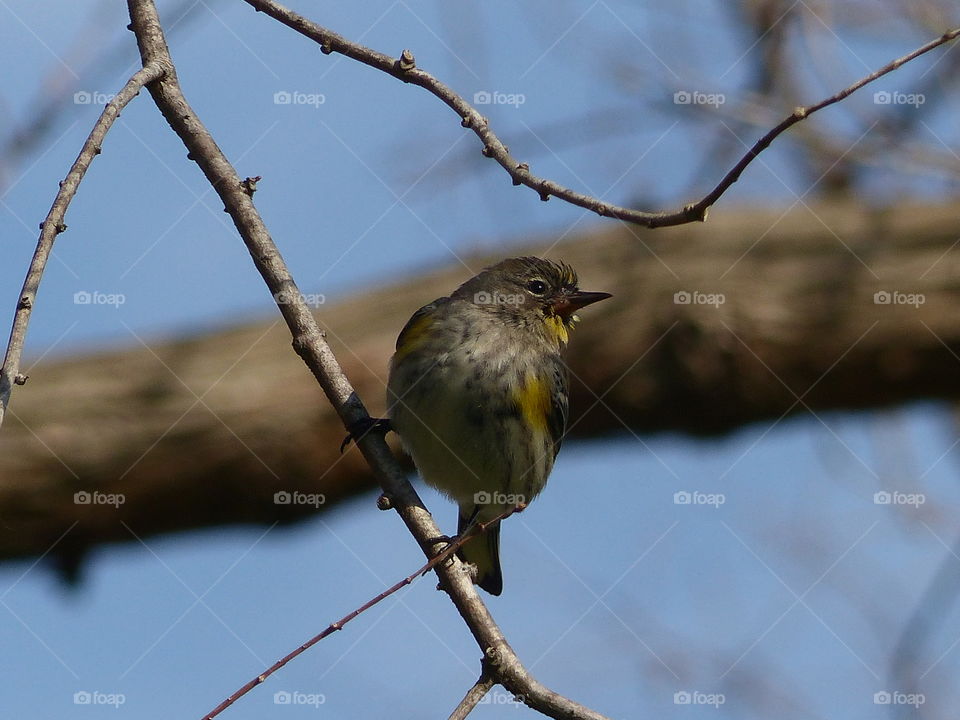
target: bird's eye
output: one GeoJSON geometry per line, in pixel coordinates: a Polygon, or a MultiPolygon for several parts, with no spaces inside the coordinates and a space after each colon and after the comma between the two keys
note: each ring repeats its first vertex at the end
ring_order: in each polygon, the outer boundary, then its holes
{"type": "Polygon", "coordinates": [[[536,295],[542,295],[546,292],[547,288],[547,284],[543,281],[538,279],[534,279],[529,281],[525,287],[532,293],[536,295]]]}

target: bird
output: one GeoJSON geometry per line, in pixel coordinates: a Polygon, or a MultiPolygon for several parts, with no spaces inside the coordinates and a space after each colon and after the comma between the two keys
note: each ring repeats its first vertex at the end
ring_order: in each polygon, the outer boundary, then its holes
{"type": "Polygon", "coordinates": [[[388,420],[425,482],[458,504],[458,536],[480,523],[487,525],[482,533],[465,541],[456,554],[469,566],[476,584],[494,597],[502,594],[503,580],[499,554],[500,517],[513,508],[526,506],[542,491],[551,472],[568,423],[569,381],[563,353],[580,309],[610,297],[610,293],[580,291],[576,271],[567,263],[535,257],[514,257],[487,267],[448,295],[437,299],[416,310],[400,332],[390,364],[387,388],[388,420]]]}

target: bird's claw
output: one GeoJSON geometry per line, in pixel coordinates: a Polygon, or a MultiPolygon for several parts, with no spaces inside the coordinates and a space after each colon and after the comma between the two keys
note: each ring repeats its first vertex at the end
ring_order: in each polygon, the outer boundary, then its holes
{"type": "Polygon", "coordinates": [[[363,438],[366,434],[374,430],[382,432],[385,434],[393,429],[389,418],[375,418],[368,416],[353,424],[340,446],[340,453],[342,454],[350,442],[356,442],[363,438]]]}

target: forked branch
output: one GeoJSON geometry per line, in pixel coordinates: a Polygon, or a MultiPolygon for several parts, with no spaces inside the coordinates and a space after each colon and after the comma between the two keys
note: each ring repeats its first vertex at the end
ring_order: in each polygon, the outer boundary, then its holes
{"type": "Polygon", "coordinates": [[[490,127],[487,119],[454,90],[424,70],[417,67],[413,54],[406,49],[397,59],[354,42],[292,11],[274,0],[243,0],[253,7],[318,43],[325,54],[337,52],[388,74],[404,82],[416,85],[433,94],[460,116],[462,125],[472,130],[483,143],[482,155],[494,159],[509,174],[514,184],[526,186],[536,191],[544,201],[554,196],[605,217],[610,217],[651,228],[670,226],[705,220],[709,209],[739,178],[746,167],[781,134],[794,125],[820,110],[842,100],[860,88],[897,69],[906,63],[960,36],[960,28],[953,29],[902,57],[894,60],[832,96],[812,105],[799,107],[757,141],[705,197],[676,211],[650,212],[618,206],[568,188],[532,173],[528,164],[517,160],[490,127]]]}
{"type": "Polygon", "coordinates": [[[60,183],[59,190],[47,215],[40,227],[40,236],[18,299],[11,331],[0,373],[0,426],[2,424],[14,384],[23,385],[28,378],[20,373],[20,366],[27,330],[41,280],[57,236],[66,230],[65,214],[79,187],[80,183],[93,160],[100,153],[105,136],[122,110],[138,93],[145,84],[158,78],[163,73],[158,63],[147,63],[131,77],[124,86],[105,107],[84,143],[78,156],[64,179],[60,183]]]}
{"type": "MultiPolygon", "coordinates": [[[[163,76],[148,86],[154,101],[223,202],[272,295],[287,300],[277,305],[292,334],[294,349],[310,369],[348,430],[370,418],[334,355],[252,201],[253,183],[242,181],[182,93],[153,0],[128,0],[128,8],[144,66],[159,64],[164,70],[163,76]]],[[[542,686],[521,663],[487,609],[461,563],[452,557],[450,563],[440,563],[434,570],[476,640],[496,681],[525,701],[527,705],[551,717],[601,720],[603,716],[542,686]]],[[[429,559],[443,549],[440,532],[380,433],[368,433],[358,440],[359,449],[372,467],[387,496],[429,559]]]]}

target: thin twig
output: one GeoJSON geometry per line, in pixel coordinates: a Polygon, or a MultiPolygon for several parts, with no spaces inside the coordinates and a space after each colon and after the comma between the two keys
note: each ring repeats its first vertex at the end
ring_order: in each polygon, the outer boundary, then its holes
{"type": "Polygon", "coordinates": [[[495,523],[500,521],[521,510],[524,506],[515,506],[486,523],[477,523],[450,543],[439,553],[417,570],[396,583],[342,618],[330,624],[321,632],[282,658],[256,677],[252,679],[227,698],[209,713],[203,716],[203,720],[211,720],[256,686],[262,683],[271,675],[308,649],[333,633],[342,629],[344,625],[402,588],[410,584],[418,577],[423,575],[448,558],[470,539],[484,532],[495,523]]]}
{"type": "Polygon", "coordinates": [[[911,52],[891,62],[830,97],[812,105],[799,107],[777,125],[760,138],[730,171],[724,177],[719,184],[702,199],[692,207],[701,209],[705,219],[707,209],[715,203],[727,189],[737,181],[745,168],[784,131],[818,111],[842,100],[857,90],[900,67],[906,63],[960,36],[960,28],[955,28],[911,52]]]}
{"type": "Polygon", "coordinates": [[[479,703],[494,685],[495,681],[488,672],[485,665],[480,676],[473,686],[469,689],[465,696],[450,715],[448,720],[464,720],[469,714],[479,703]]]}
{"type": "Polygon", "coordinates": [[[123,108],[135,97],[144,85],[160,76],[162,71],[157,63],[148,63],[133,75],[111,101],[107,103],[83,145],[80,152],[63,181],[48,213],[40,228],[40,236],[20,293],[0,375],[0,426],[2,424],[14,384],[23,385],[28,378],[20,373],[20,365],[30,318],[44,271],[57,236],[66,230],[65,214],[78,189],[80,182],[95,157],[100,154],[104,138],[123,108]]]}
{"type": "Polygon", "coordinates": [[[527,163],[520,162],[510,154],[509,149],[490,128],[488,119],[448,86],[424,70],[417,68],[413,54],[408,49],[397,59],[351,41],[272,0],[243,0],[253,7],[319,44],[325,54],[337,52],[390,75],[404,82],[416,85],[433,94],[460,116],[462,125],[471,129],[483,143],[483,155],[496,160],[510,176],[515,185],[524,185],[536,191],[544,201],[554,196],[605,217],[610,217],[651,228],[670,226],[705,220],[709,209],[739,178],[745,168],[784,131],[818,111],[841,100],[867,84],[895,70],[904,64],[960,36],[960,28],[953,29],[910,53],[893,61],[834,95],[813,105],[798,108],[756,142],[738,162],[704,198],[672,212],[649,212],[613,205],[533,174],[527,163]]]}
{"type": "MultiPolygon", "coordinates": [[[[272,295],[287,300],[277,305],[293,336],[293,348],[308,366],[348,430],[370,418],[330,348],[253,203],[251,183],[244,183],[186,100],[180,88],[153,0],[127,0],[131,19],[144,65],[159,63],[164,69],[163,78],[147,86],[156,104],[222,200],[272,295]]],[[[433,569],[483,652],[497,681],[535,710],[556,718],[601,720],[604,716],[544,687],[524,667],[488,611],[463,566],[454,556],[437,566],[433,569]]],[[[428,558],[432,558],[441,545],[440,532],[380,433],[369,433],[358,441],[358,446],[396,510],[428,558]]]]}

